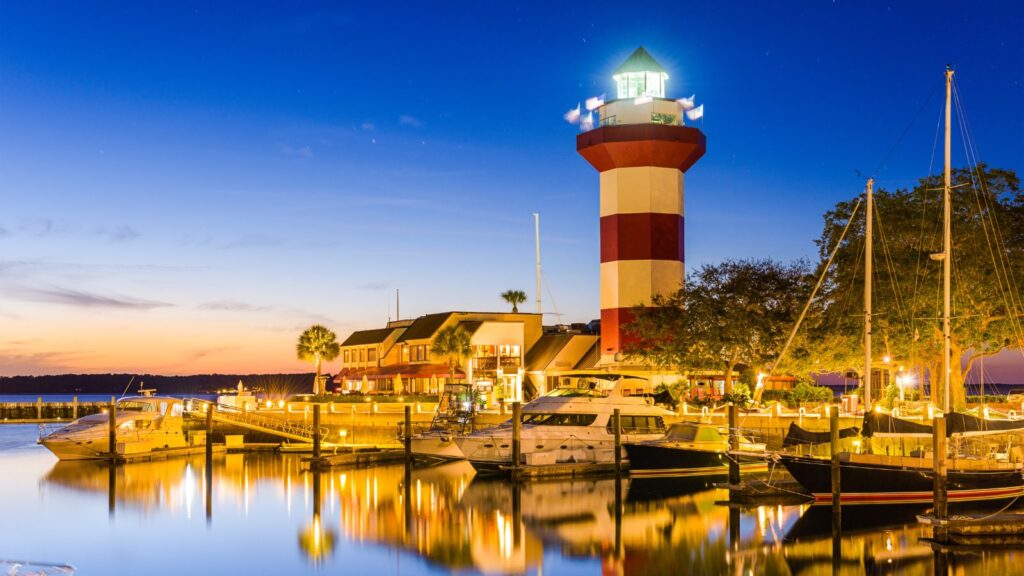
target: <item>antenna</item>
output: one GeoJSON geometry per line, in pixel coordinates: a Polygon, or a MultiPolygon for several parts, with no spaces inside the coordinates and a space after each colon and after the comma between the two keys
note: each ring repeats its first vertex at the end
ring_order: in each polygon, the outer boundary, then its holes
{"type": "Polygon", "coordinates": [[[539,224],[539,213],[533,213],[535,228],[536,265],[536,314],[542,314],[541,283],[541,262],[540,247],[539,224]]]}
{"type": "Polygon", "coordinates": [[[401,320],[400,313],[400,291],[397,287],[396,290],[396,320],[401,320]]]}

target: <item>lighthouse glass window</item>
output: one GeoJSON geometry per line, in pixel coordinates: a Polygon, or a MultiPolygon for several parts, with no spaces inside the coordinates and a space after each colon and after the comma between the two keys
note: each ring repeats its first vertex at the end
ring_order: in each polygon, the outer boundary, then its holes
{"type": "Polygon", "coordinates": [[[646,96],[660,98],[664,98],[664,85],[665,75],[657,72],[633,72],[620,75],[616,77],[617,83],[618,98],[633,98],[646,96]]]}

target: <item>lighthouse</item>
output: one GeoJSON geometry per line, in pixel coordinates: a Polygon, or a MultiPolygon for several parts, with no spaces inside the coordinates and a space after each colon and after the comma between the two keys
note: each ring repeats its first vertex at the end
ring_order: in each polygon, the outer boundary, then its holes
{"type": "Polygon", "coordinates": [[[684,280],[684,175],[705,153],[705,135],[697,128],[684,125],[684,111],[681,103],[666,97],[667,71],[641,46],[613,74],[617,97],[597,107],[598,121],[594,127],[577,135],[577,151],[600,173],[600,262],[601,364],[615,363],[626,338],[624,328],[632,319],[631,308],[638,305],[650,305],[654,296],[671,294],[680,288],[684,280]]]}

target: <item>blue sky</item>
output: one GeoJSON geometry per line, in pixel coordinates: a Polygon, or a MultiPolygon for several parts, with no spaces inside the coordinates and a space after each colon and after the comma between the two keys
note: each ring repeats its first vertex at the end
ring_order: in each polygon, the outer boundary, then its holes
{"type": "Polygon", "coordinates": [[[670,71],[670,96],[695,95],[704,106],[708,153],[686,176],[687,267],[732,257],[811,258],[824,211],[864,187],[856,171],[872,174],[898,140],[899,144],[876,174],[880,187],[909,186],[930,167],[944,65],[952,61],[981,156],[992,165],[1024,171],[1024,8],[1008,2],[795,2],[648,3],[632,12],[623,3],[365,3],[205,5],[182,3],[0,3],[0,321],[0,374],[122,370],[165,372],[301,370],[292,350],[296,333],[311,322],[323,322],[341,334],[383,323],[400,287],[403,318],[446,309],[504,310],[499,292],[518,287],[534,298],[532,212],[540,211],[547,300],[568,322],[598,317],[598,175],[575,153],[575,130],[560,115],[586,97],[611,91],[610,72],[641,44],[670,71]]]}

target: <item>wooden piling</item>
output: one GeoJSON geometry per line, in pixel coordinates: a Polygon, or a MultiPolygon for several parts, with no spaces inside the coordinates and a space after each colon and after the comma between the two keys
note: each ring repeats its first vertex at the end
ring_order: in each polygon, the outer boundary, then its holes
{"type": "Polygon", "coordinates": [[[832,529],[833,543],[832,554],[833,567],[835,574],[841,565],[841,472],[839,456],[840,445],[839,424],[839,404],[833,404],[829,407],[830,429],[831,478],[832,500],[832,529]]]}
{"type": "Polygon", "coordinates": [[[933,420],[933,460],[934,468],[933,499],[934,515],[939,523],[935,526],[933,535],[936,541],[945,541],[947,536],[944,522],[948,516],[947,487],[946,438],[946,423],[944,415],[936,414],[933,420]]]}
{"type": "Polygon", "coordinates": [[[621,452],[622,448],[621,441],[621,413],[619,408],[615,408],[613,411],[613,419],[612,421],[614,433],[614,459],[616,476],[621,475],[622,469],[622,459],[621,452]]]}
{"type": "Polygon", "coordinates": [[[519,480],[522,466],[521,459],[521,403],[517,401],[512,403],[512,430],[513,434],[512,441],[512,471],[514,480],[519,480]]]}
{"type": "Polygon", "coordinates": [[[406,461],[411,462],[413,458],[412,453],[412,423],[411,406],[406,405],[404,409],[404,442],[406,461]]]}
{"type": "Polygon", "coordinates": [[[116,430],[116,403],[112,399],[108,413],[109,431],[109,455],[112,461],[116,460],[116,449],[117,445],[116,430]]]}
{"type": "Polygon", "coordinates": [[[42,420],[42,396],[38,397],[37,396],[36,409],[37,417],[36,415],[37,420],[42,420]]]}
{"type": "MultiPolygon", "coordinates": [[[[738,408],[735,403],[729,402],[728,408],[729,446],[731,451],[737,451],[739,448],[738,425],[738,408]]],[[[730,487],[736,487],[740,485],[740,469],[738,459],[735,455],[730,454],[728,476],[730,487]]]]}
{"type": "Polygon", "coordinates": [[[321,410],[321,404],[313,404],[313,456],[314,460],[318,460],[321,456],[321,436],[320,432],[321,410]]]}
{"type": "Polygon", "coordinates": [[[206,424],[205,428],[206,432],[206,457],[208,466],[212,460],[213,446],[212,430],[213,432],[213,412],[215,407],[212,403],[207,405],[206,420],[206,424]]]}
{"type": "Polygon", "coordinates": [[[840,502],[841,496],[840,471],[839,448],[840,450],[839,423],[839,414],[838,405],[834,404],[830,406],[830,430],[831,476],[832,502],[836,503],[840,502]]]}
{"type": "Polygon", "coordinates": [[[74,395],[73,400],[72,420],[76,420],[78,417],[78,397],[74,395]]]}

